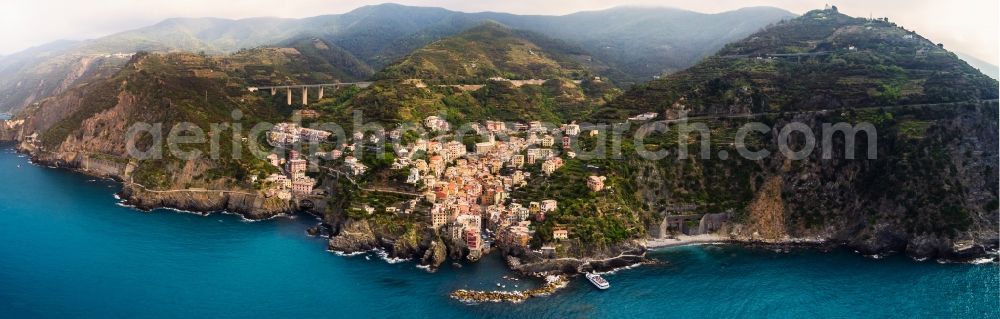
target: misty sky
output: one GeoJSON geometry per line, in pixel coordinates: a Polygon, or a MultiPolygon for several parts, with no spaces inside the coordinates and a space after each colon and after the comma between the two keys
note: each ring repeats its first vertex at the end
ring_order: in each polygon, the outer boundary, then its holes
{"type": "MultiPolygon", "coordinates": [[[[1000,1],[994,0],[884,0],[705,0],[697,1],[665,0],[507,0],[499,1],[453,0],[396,0],[392,2],[410,5],[441,7],[464,12],[492,11],[525,14],[559,15],[588,10],[598,10],[621,5],[666,6],[711,13],[751,6],[774,6],[800,14],[812,9],[821,8],[828,3],[838,6],[841,12],[855,16],[884,16],[908,29],[914,30],[933,41],[945,44],[945,48],[998,64],[998,44],[1000,37],[1000,1]]],[[[387,2],[376,0],[333,1],[329,0],[241,0],[237,1],[181,0],[5,0],[0,8],[0,54],[8,54],[33,46],[60,39],[88,39],[149,25],[170,17],[208,17],[241,18],[263,16],[297,18],[346,12],[363,5],[387,2]]]]}

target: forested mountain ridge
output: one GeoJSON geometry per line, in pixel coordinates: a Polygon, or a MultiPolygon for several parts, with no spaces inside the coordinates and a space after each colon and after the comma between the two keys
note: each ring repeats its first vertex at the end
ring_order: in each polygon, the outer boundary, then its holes
{"type": "Polygon", "coordinates": [[[384,123],[401,123],[417,121],[431,115],[445,115],[448,120],[460,123],[493,119],[514,121],[523,120],[544,120],[556,123],[582,118],[621,93],[615,85],[600,76],[608,68],[581,48],[528,31],[513,29],[490,20],[457,35],[430,43],[375,74],[375,85],[345,100],[323,102],[314,106],[325,111],[328,120],[343,122],[356,110],[362,110],[367,118],[384,123]]]}
{"type": "MultiPolygon", "coordinates": [[[[17,109],[64,91],[66,87],[85,83],[90,77],[76,78],[69,75],[96,68],[90,60],[116,53],[185,51],[217,54],[260,46],[283,46],[305,39],[317,39],[344,50],[337,54],[350,63],[343,68],[362,71],[333,72],[361,76],[379,70],[431,42],[460,33],[485,21],[495,21],[515,29],[526,30],[565,41],[589,51],[612,68],[609,73],[616,80],[626,82],[645,81],[656,75],[685,68],[724,45],[771,23],[794,16],[786,11],[773,8],[752,8],[717,14],[702,14],[677,9],[628,7],[560,16],[526,16],[498,13],[465,13],[440,9],[385,4],[361,7],[345,14],[325,15],[302,19],[254,18],[238,20],[211,18],[173,18],[151,26],[87,41],[55,43],[0,58],[0,110],[17,109]],[[691,32],[692,26],[700,26],[698,32],[691,32]]],[[[110,59],[107,65],[114,68],[120,67],[126,59],[110,59]]],[[[107,77],[106,72],[91,72],[107,77]]]]}
{"type": "Polygon", "coordinates": [[[769,27],[743,40],[728,44],[717,54],[685,70],[635,88],[616,102],[611,112],[641,112],[685,109],[695,114],[774,112],[948,102],[997,98],[997,81],[983,74],[950,52],[915,33],[886,20],[855,18],[830,10],[813,10],[798,18],[769,27]]]}
{"type": "MultiPolygon", "coordinates": [[[[694,206],[706,213],[729,211],[738,223],[725,233],[747,240],[774,241],[811,238],[842,242],[866,253],[906,252],[914,256],[954,258],[982,253],[985,247],[997,248],[998,194],[997,101],[998,84],[940,46],[889,21],[849,17],[832,9],[811,11],[798,18],[774,25],[725,47],[719,53],[683,71],[633,88],[596,113],[599,118],[618,119],[648,111],[672,120],[687,112],[710,129],[708,158],[645,160],[633,158],[627,166],[634,172],[640,201],[667,215],[684,213],[672,208],[694,206]],[[751,122],[763,124],[767,129],[744,143],[752,150],[765,150],[771,155],[760,159],[737,156],[736,130],[751,122]],[[790,124],[807,130],[802,134],[785,135],[790,149],[809,151],[797,159],[777,147],[790,124]],[[871,131],[830,132],[835,123],[856,127],[870,125],[871,131]]],[[[682,136],[673,122],[664,122],[670,129],[646,139],[645,148],[661,148],[678,155],[679,149],[697,145],[698,135],[682,136]]]]}
{"type": "Polygon", "coordinates": [[[482,83],[491,78],[504,78],[518,80],[567,78],[572,79],[589,78],[592,73],[592,65],[599,65],[583,49],[530,32],[510,29],[505,26],[491,22],[487,22],[479,26],[474,27],[458,35],[439,40],[417,50],[380,72],[379,78],[420,79],[426,82],[457,83],[482,83]]]}

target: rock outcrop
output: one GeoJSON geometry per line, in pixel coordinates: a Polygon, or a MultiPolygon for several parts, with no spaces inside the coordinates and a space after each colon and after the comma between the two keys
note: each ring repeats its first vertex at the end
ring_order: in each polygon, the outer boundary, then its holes
{"type": "MultiPolygon", "coordinates": [[[[377,250],[382,250],[387,258],[412,260],[435,269],[449,259],[449,252],[458,250],[457,248],[448,246],[434,231],[428,228],[421,231],[414,230],[408,231],[400,235],[383,228],[382,225],[374,224],[368,220],[360,220],[347,218],[338,223],[338,229],[328,242],[328,250],[349,254],[377,250]]],[[[460,256],[454,260],[461,260],[460,256]]]]}
{"type": "Polygon", "coordinates": [[[279,199],[275,197],[267,198],[258,194],[236,191],[184,190],[153,191],[147,190],[133,184],[126,184],[119,195],[127,205],[131,205],[139,209],[148,210],[159,208],[172,208],[200,212],[210,212],[225,211],[239,214],[245,218],[253,220],[261,220],[296,211],[290,201],[279,199]]]}
{"type": "Polygon", "coordinates": [[[341,225],[339,231],[328,241],[328,249],[334,251],[350,254],[369,251],[380,247],[376,235],[368,221],[364,220],[348,220],[341,225]]]}

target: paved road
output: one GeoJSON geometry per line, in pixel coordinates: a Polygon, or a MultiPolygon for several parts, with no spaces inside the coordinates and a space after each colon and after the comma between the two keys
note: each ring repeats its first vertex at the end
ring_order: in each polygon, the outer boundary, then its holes
{"type": "Polygon", "coordinates": [[[738,119],[787,114],[823,114],[840,111],[861,110],[887,109],[905,107],[925,107],[956,106],[967,105],[970,103],[978,103],[982,104],[989,103],[997,103],[998,99],[987,100],[971,101],[941,103],[894,105],[874,106],[853,108],[849,107],[833,109],[814,110],[775,112],[769,112],[745,114],[730,114],[726,113],[720,114],[711,114],[690,116],[685,118],[662,120],[657,122],[669,123],[685,121],[710,120],[717,119],[738,119]]]}

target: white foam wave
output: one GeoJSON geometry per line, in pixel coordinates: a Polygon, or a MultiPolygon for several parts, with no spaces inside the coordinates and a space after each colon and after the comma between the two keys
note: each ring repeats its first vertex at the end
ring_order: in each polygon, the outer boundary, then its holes
{"type": "Polygon", "coordinates": [[[363,254],[367,253],[365,252],[357,252],[347,253],[339,251],[333,250],[327,250],[327,251],[339,256],[348,257],[355,256],[363,254]]]}
{"type": "Polygon", "coordinates": [[[389,257],[389,255],[385,250],[381,249],[375,249],[374,251],[380,258],[384,260],[388,263],[391,264],[395,264],[404,262],[409,261],[408,259],[400,258],[393,258],[389,257]]]}

